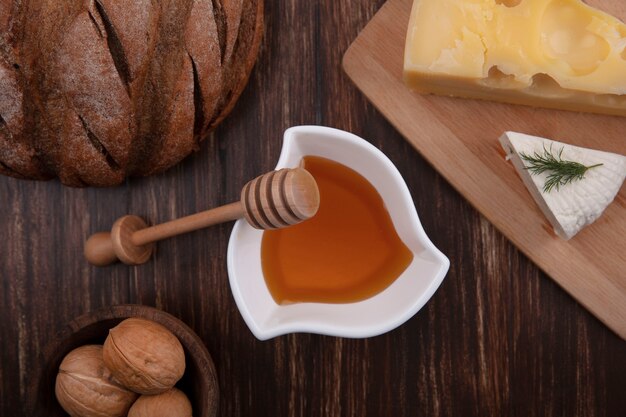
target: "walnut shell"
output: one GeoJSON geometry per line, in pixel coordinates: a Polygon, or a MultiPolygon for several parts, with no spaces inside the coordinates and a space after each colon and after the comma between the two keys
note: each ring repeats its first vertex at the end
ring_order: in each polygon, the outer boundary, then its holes
{"type": "Polygon", "coordinates": [[[177,163],[199,147],[199,142],[227,116],[246,85],[259,49],[263,23],[263,0],[238,0],[222,1],[200,0],[159,1],[149,0],[88,0],[84,1],[2,0],[0,7],[0,173],[20,178],[46,179],[58,176],[63,183],[72,186],[108,186],[122,183],[127,176],[147,175],[162,171],[177,163]]]}
{"type": "Polygon", "coordinates": [[[55,385],[55,394],[62,408],[72,417],[124,417],[137,397],[136,393],[132,392],[121,386],[114,380],[109,370],[105,367],[102,353],[103,349],[101,345],[88,345],[77,348],[66,355],[60,366],[55,385]]]}
{"type": "Polygon", "coordinates": [[[190,401],[184,393],[176,388],[172,389],[157,395],[141,395],[128,412],[128,417],[192,417],[192,407],[190,401]]]}
{"type": "Polygon", "coordinates": [[[185,372],[185,356],[183,348],[177,337],[160,324],[149,320],[134,318],[130,318],[123,321],[110,331],[104,345],[103,354],[104,362],[121,384],[135,392],[152,395],[161,393],[173,387],[185,372]]]}

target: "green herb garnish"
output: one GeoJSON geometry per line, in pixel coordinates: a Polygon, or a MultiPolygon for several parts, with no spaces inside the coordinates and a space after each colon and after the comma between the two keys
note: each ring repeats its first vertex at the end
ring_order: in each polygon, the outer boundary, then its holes
{"type": "Polygon", "coordinates": [[[590,169],[603,165],[603,163],[587,166],[577,162],[564,160],[561,157],[564,148],[560,149],[557,154],[553,154],[551,145],[549,150],[544,147],[543,153],[535,152],[532,156],[524,153],[520,153],[520,157],[529,164],[525,169],[529,170],[533,174],[540,174],[544,172],[550,172],[544,185],[543,192],[548,193],[555,188],[558,190],[562,186],[577,180],[583,179],[586,172],[590,169]]]}

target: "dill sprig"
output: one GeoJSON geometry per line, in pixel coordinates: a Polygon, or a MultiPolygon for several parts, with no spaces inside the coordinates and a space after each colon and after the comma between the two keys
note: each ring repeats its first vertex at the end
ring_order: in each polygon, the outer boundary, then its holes
{"type": "Polygon", "coordinates": [[[580,180],[584,178],[584,174],[590,169],[603,165],[602,163],[589,166],[573,161],[563,160],[562,155],[564,148],[562,148],[555,154],[552,150],[552,146],[547,150],[544,144],[543,153],[535,151],[533,155],[529,155],[524,153],[520,153],[520,157],[529,164],[525,167],[533,174],[540,174],[547,171],[549,174],[546,179],[543,189],[544,193],[549,193],[554,187],[558,191],[560,187],[576,180],[580,180]]]}

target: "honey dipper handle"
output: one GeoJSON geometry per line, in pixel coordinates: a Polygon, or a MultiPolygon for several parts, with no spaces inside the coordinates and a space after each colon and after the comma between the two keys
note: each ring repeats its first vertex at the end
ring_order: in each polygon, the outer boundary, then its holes
{"type": "Polygon", "coordinates": [[[175,236],[217,224],[238,219],[243,216],[243,208],[241,202],[236,202],[191,215],[143,229],[134,232],[131,237],[131,243],[137,246],[141,246],[175,236]]]}
{"type": "Polygon", "coordinates": [[[107,232],[100,232],[94,234],[86,241],[84,249],[84,255],[91,264],[98,266],[104,266],[109,265],[119,260],[114,249],[111,237],[111,233],[107,232]]]}
{"type": "Polygon", "coordinates": [[[289,226],[310,218],[318,211],[320,199],[318,187],[312,175],[302,168],[276,170],[262,175],[246,184],[241,194],[241,200],[236,202],[150,227],[139,217],[130,215],[122,217],[115,222],[110,233],[98,233],[90,237],[85,245],[85,256],[90,263],[99,266],[104,266],[119,260],[127,264],[134,265],[145,263],[151,256],[155,242],[171,237],[243,217],[254,227],[265,230],[289,226]]]}
{"type": "Polygon", "coordinates": [[[86,242],[84,252],[85,256],[90,263],[97,266],[106,266],[118,261],[131,265],[138,265],[146,262],[150,257],[154,247],[153,243],[160,240],[203,228],[220,223],[237,219],[243,216],[243,208],[241,202],[236,202],[230,204],[157,225],[150,227],[140,217],[129,215],[122,217],[115,222],[110,232],[102,232],[92,235],[86,242]]]}
{"type": "Polygon", "coordinates": [[[92,264],[96,266],[105,266],[120,261],[132,265],[136,265],[144,263],[150,258],[153,250],[153,244],[138,246],[131,243],[131,237],[134,232],[148,227],[144,220],[137,216],[128,215],[120,218],[115,222],[110,232],[103,232],[97,233],[89,237],[84,246],[84,254],[87,260],[92,264]]]}

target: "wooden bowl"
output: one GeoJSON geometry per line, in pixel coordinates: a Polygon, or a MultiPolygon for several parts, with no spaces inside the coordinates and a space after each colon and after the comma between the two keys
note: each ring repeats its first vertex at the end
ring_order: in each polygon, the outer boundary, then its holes
{"type": "Polygon", "coordinates": [[[61,362],[65,355],[77,347],[88,344],[103,344],[110,329],[126,318],[135,317],[155,321],[170,330],[180,341],[185,351],[186,361],[186,369],[183,378],[175,385],[187,394],[192,404],[194,417],[215,417],[218,409],[219,391],[215,368],[211,357],[203,343],[195,333],[180,320],[165,312],[151,307],[136,305],[121,305],[101,309],[81,316],[70,322],[44,350],[39,361],[41,368],[36,370],[29,385],[29,396],[32,406],[29,416],[68,417],[57,401],[54,393],[55,379],[61,362]]]}

